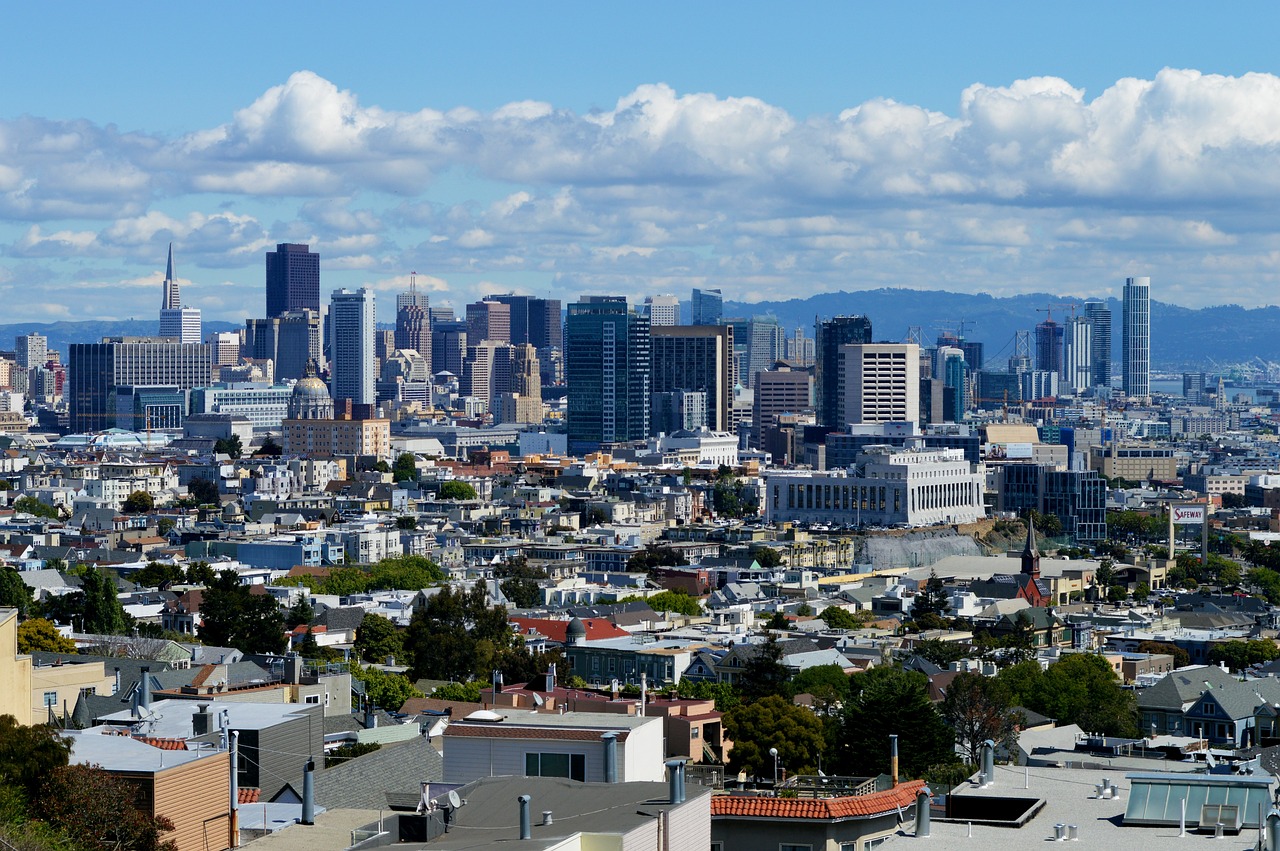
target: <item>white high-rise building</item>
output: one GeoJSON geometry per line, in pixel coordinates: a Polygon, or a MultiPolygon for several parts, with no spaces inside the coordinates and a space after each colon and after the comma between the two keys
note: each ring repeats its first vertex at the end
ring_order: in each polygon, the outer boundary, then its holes
{"type": "Polygon", "coordinates": [[[330,310],[331,394],[335,404],[347,399],[358,405],[373,405],[376,400],[376,375],[377,367],[375,334],[376,326],[375,293],[367,287],[357,290],[339,289],[332,292],[330,310]]]}
{"type": "Polygon", "coordinates": [[[201,313],[197,308],[182,307],[180,289],[174,274],[173,247],[171,242],[169,245],[165,279],[163,283],[162,303],[159,320],[159,336],[178,339],[182,344],[199,344],[202,340],[202,328],[201,313]]]}
{"type": "Polygon", "coordinates": [[[1066,388],[1075,393],[1080,393],[1088,389],[1092,383],[1092,348],[1093,328],[1088,318],[1082,315],[1073,317],[1065,323],[1063,368],[1061,378],[1066,388]]]}
{"type": "Polygon", "coordinates": [[[917,344],[855,343],[840,346],[840,351],[844,361],[844,423],[851,424],[894,422],[918,422],[920,414],[919,382],[920,376],[920,348],[917,344]]]}
{"type": "Polygon", "coordinates": [[[1123,392],[1128,396],[1145,397],[1150,396],[1150,331],[1150,277],[1133,277],[1127,279],[1123,292],[1122,385],[1123,392]]]}
{"type": "Polygon", "coordinates": [[[47,337],[39,334],[32,334],[15,337],[15,359],[17,366],[25,369],[44,366],[48,359],[47,337]]]}
{"type": "Polygon", "coordinates": [[[680,310],[679,298],[674,295],[665,294],[646,298],[645,303],[650,319],[650,326],[673,326],[679,324],[680,310]]]}

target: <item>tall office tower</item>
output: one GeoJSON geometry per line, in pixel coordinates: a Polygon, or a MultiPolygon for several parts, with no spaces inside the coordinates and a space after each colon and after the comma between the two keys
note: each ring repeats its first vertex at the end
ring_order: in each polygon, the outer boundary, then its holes
{"type": "Polygon", "coordinates": [[[507,343],[511,342],[511,307],[501,302],[487,300],[466,305],[466,317],[469,343],[473,345],[483,341],[503,342],[507,343]]]}
{"type": "Polygon", "coordinates": [[[570,453],[577,454],[596,450],[602,443],[641,440],[648,436],[651,377],[650,326],[648,320],[629,307],[625,296],[585,296],[570,305],[566,324],[565,367],[567,389],[567,434],[570,453]]]}
{"type": "Polygon", "coordinates": [[[1084,303],[1084,316],[1089,321],[1091,329],[1091,385],[1110,388],[1111,384],[1112,364],[1112,312],[1102,300],[1089,300],[1084,303]]]}
{"type": "Polygon", "coordinates": [[[872,323],[868,316],[854,315],[815,321],[815,368],[814,379],[816,398],[816,417],[819,425],[841,428],[849,421],[844,414],[845,395],[844,360],[841,351],[842,346],[850,344],[868,344],[872,342],[872,323]]]}
{"type": "Polygon", "coordinates": [[[177,309],[182,307],[179,286],[174,276],[173,251],[172,243],[169,243],[165,278],[163,282],[163,289],[161,309],[177,309]]]}
{"type": "Polygon", "coordinates": [[[376,400],[376,322],[375,295],[371,289],[362,288],[357,291],[345,289],[336,290],[331,294],[330,319],[332,360],[331,365],[331,396],[338,405],[346,399],[357,405],[374,405],[376,400]]]}
{"type": "Polygon", "coordinates": [[[410,278],[409,290],[397,294],[396,307],[397,313],[406,307],[411,306],[420,308],[424,311],[430,311],[429,299],[427,293],[417,291],[416,286],[416,272],[412,272],[410,278]]]}
{"type": "Polygon", "coordinates": [[[838,351],[844,362],[844,392],[843,423],[860,424],[894,422],[917,422],[920,417],[920,347],[914,344],[868,343],[855,343],[842,345],[838,351]]]}
{"type": "Polygon", "coordinates": [[[508,348],[510,344],[489,340],[482,340],[467,346],[466,357],[460,377],[460,392],[465,396],[470,396],[480,399],[483,403],[487,412],[493,409],[493,392],[495,388],[495,364],[500,358],[510,359],[506,353],[498,350],[508,348]]]}
{"type": "Polygon", "coordinates": [[[1031,401],[1059,396],[1059,374],[1055,372],[1037,370],[1020,373],[1022,400],[1031,401]]]}
{"type": "Polygon", "coordinates": [[[1129,396],[1145,397],[1150,395],[1150,277],[1133,277],[1127,279],[1123,292],[1122,383],[1123,392],[1129,396]]]}
{"type": "Polygon", "coordinates": [[[446,371],[461,379],[466,358],[468,343],[467,323],[460,321],[444,321],[432,319],[431,332],[431,360],[433,375],[446,371]]]}
{"type": "Polygon", "coordinates": [[[457,321],[453,307],[443,306],[428,307],[429,320],[433,325],[438,322],[450,322],[457,321]]]}
{"type": "Polygon", "coordinates": [[[1093,335],[1093,328],[1087,317],[1081,315],[1070,318],[1064,326],[1064,352],[1062,376],[1063,382],[1070,391],[1078,394],[1088,389],[1093,383],[1092,341],[1093,335]]]}
{"type": "Polygon", "coordinates": [[[537,423],[543,421],[540,368],[535,347],[528,344],[502,346],[496,351],[490,391],[490,409],[494,416],[495,423],[537,423]]]}
{"type": "Polygon", "coordinates": [[[1036,370],[1062,374],[1063,350],[1063,327],[1051,319],[1047,319],[1035,326],[1035,354],[1036,370]]]}
{"type": "Polygon", "coordinates": [[[734,344],[734,328],[728,325],[712,326],[668,325],[651,327],[651,352],[652,362],[651,385],[653,394],[681,391],[706,393],[708,427],[716,431],[732,432],[731,415],[734,381],[732,355],[734,344]]]}
{"type": "Polygon", "coordinates": [[[945,346],[938,349],[938,367],[934,373],[942,378],[944,389],[944,422],[961,422],[968,407],[969,399],[968,385],[970,374],[961,349],[957,347],[945,346]]]}
{"type": "Polygon", "coordinates": [[[162,303],[159,316],[159,336],[177,338],[183,343],[201,343],[201,314],[199,309],[182,307],[179,285],[174,277],[173,248],[169,243],[166,274],[163,284],[162,303]]]}
{"type": "Polygon", "coordinates": [[[720,324],[723,314],[723,296],[720,289],[703,289],[693,288],[691,298],[691,325],[713,325],[720,324]]]}
{"type": "Polygon", "coordinates": [[[431,352],[430,320],[428,310],[413,304],[400,307],[397,313],[394,339],[395,349],[411,349],[429,357],[431,352]]]}
{"type": "Polygon", "coordinates": [[[644,304],[650,320],[651,327],[658,326],[671,326],[679,324],[680,314],[680,307],[679,300],[675,295],[666,294],[655,296],[647,297],[644,304]]]}
{"type": "Polygon", "coordinates": [[[514,344],[528,343],[538,349],[561,348],[563,340],[560,300],[544,299],[523,295],[507,294],[488,297],[486,301],[500,302],[510,307],[510,341],[514,344]]]}
{"type": "Polygon", "coordinates": [[[985,364],[984,343],[977,341],[967,341],[961,340],[959,347],[963,353],[966,364],[971,373],[981,370],[985,364]]]}
{"type": "Polygon", "coordinates": [[[288,311],[309,309],[321,314],[320,285],[320,255],[309,251],[309,244],[277,244],[276,252],[266,252],[266,316],[270,318],[279,316],[288,311]]]}
{"type": "Polygon", "coordinates": [[[758,375],[753,400],[753,421],[756,445],[764,445],[763,437],[767,431],[777,425],[778,419],[782,414],[799,414],[813,409],[814,381],[811,369],[803,368],[797,369],[779,363],[776,368],[762,372],[758,375]]]}
{"type": "Polygon", "coordinates": [[[213,332],[205,336],[205,342],[210,348],[213,367],[232,366],[239,362],[241,341],[239,335],[234,332],[213,332]]]}
{"type": "Polygon", "coordinates": [[[323,324],[318,310],[302,309],[286,312],[278,318],[274,376],[278,380],[300,380],[306,376],[309,364],[323,364],[323,324]]]}
{"type": "Polygon", "coordinates": [[[734,319],[722,320],[724,324],[734,326],[734,347],[742,356],[739,362],[738,382],[744,387],[754,387],[755,377],[757,373],[771,368],[784,355],[784,333],[775,316],[755,316],[749,319],[734,319]]]}
{"type": "Polygon", "coordinates": [[[376,329],[375,334],[375,348],[376,370],[379,374],[383,366],[396,349],[395,340],[395,331],[391,329],[376,329]]]}
{"type": "Polygon", "coordinates": [[[118,388],[129,387],[137,391],[149,387],[164,387],[179,392],[208,385],[212,368],[210,347],[202,343],[186,344],[159,337],[116,337],[89,344],[71,344],[69,354],[68,401],[71,432],[77,433],[97,431],[112,427],[116,421],[118,388]]]}
{"type": "Polygon", "coordinates": [[[47,337],[39,334],[32,334],[15,337],[15,356],[16,366],[27,369],[44,365],[48,359],[47,337]]]}

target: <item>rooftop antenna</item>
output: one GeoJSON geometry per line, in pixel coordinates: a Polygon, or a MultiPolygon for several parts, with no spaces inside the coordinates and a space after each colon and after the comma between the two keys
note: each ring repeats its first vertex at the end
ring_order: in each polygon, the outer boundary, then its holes
{"type": "Polygon", "coordinates": [[[416,293],[416,271],[412,271],[410,278],[410,293],[416,293]]]}

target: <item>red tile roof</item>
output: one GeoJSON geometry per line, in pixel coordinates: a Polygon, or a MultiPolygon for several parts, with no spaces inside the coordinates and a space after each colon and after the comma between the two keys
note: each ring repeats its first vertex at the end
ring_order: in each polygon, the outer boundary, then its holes
{"type": "Polygon", "coordinates": [[[903,782],[896,788],[867,795],[819,799],[718,795],[711,798],[712,817],[752,817],[776,819],[805,819],[828,820],[874,816],[896,811],[913,805],[918,792],[925,784],[923,780],[903,782]]]}
{"type": "MultiPolygon", "coordinates": [[[[533,630],[555,641],[562,642],[566,641],[566,632],[569,620],[514,617],[509,620],[517,626],[520,632],[526,634],[533,630]]],[[[586,629],[586,641],[594,640],[629,637],[629,633],[605,619],[594,618],[581,620],[586,629]]]]}
{"type": "Polygon", "coordinates": [[[137,740],[151,746],[162,750],[175,751],[184,751],[188,749],[185,740],[169,738],[149,737],[137,737],[137,740]]]}
{"type": "Polygon", "coordinates": [[[254,804],[260,801],[261,788],[254,788],[238,787],[238,804],[254,804]]]}

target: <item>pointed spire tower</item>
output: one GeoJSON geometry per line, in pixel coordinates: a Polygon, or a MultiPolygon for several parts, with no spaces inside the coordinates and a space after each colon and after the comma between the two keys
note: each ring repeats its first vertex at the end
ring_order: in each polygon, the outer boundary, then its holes
{"type": "Polygon", "coordinates": [[[1040,578],[1040,555],[1037,548],[1033,519],[1029,516],[1027,522],[1027,536],[1024,549],[1021,555],[1021,573],[1037,580],[1040,578]]]}
{"type": "Polygon", "coordinates": [[[181,298],[179,286],[174,277],[173,254],[173,247],[171,242],[168,248],[168,257],[165,278],[163,284],[162,310],[167,309],[179,309],[181,305],[181,298]]]}

